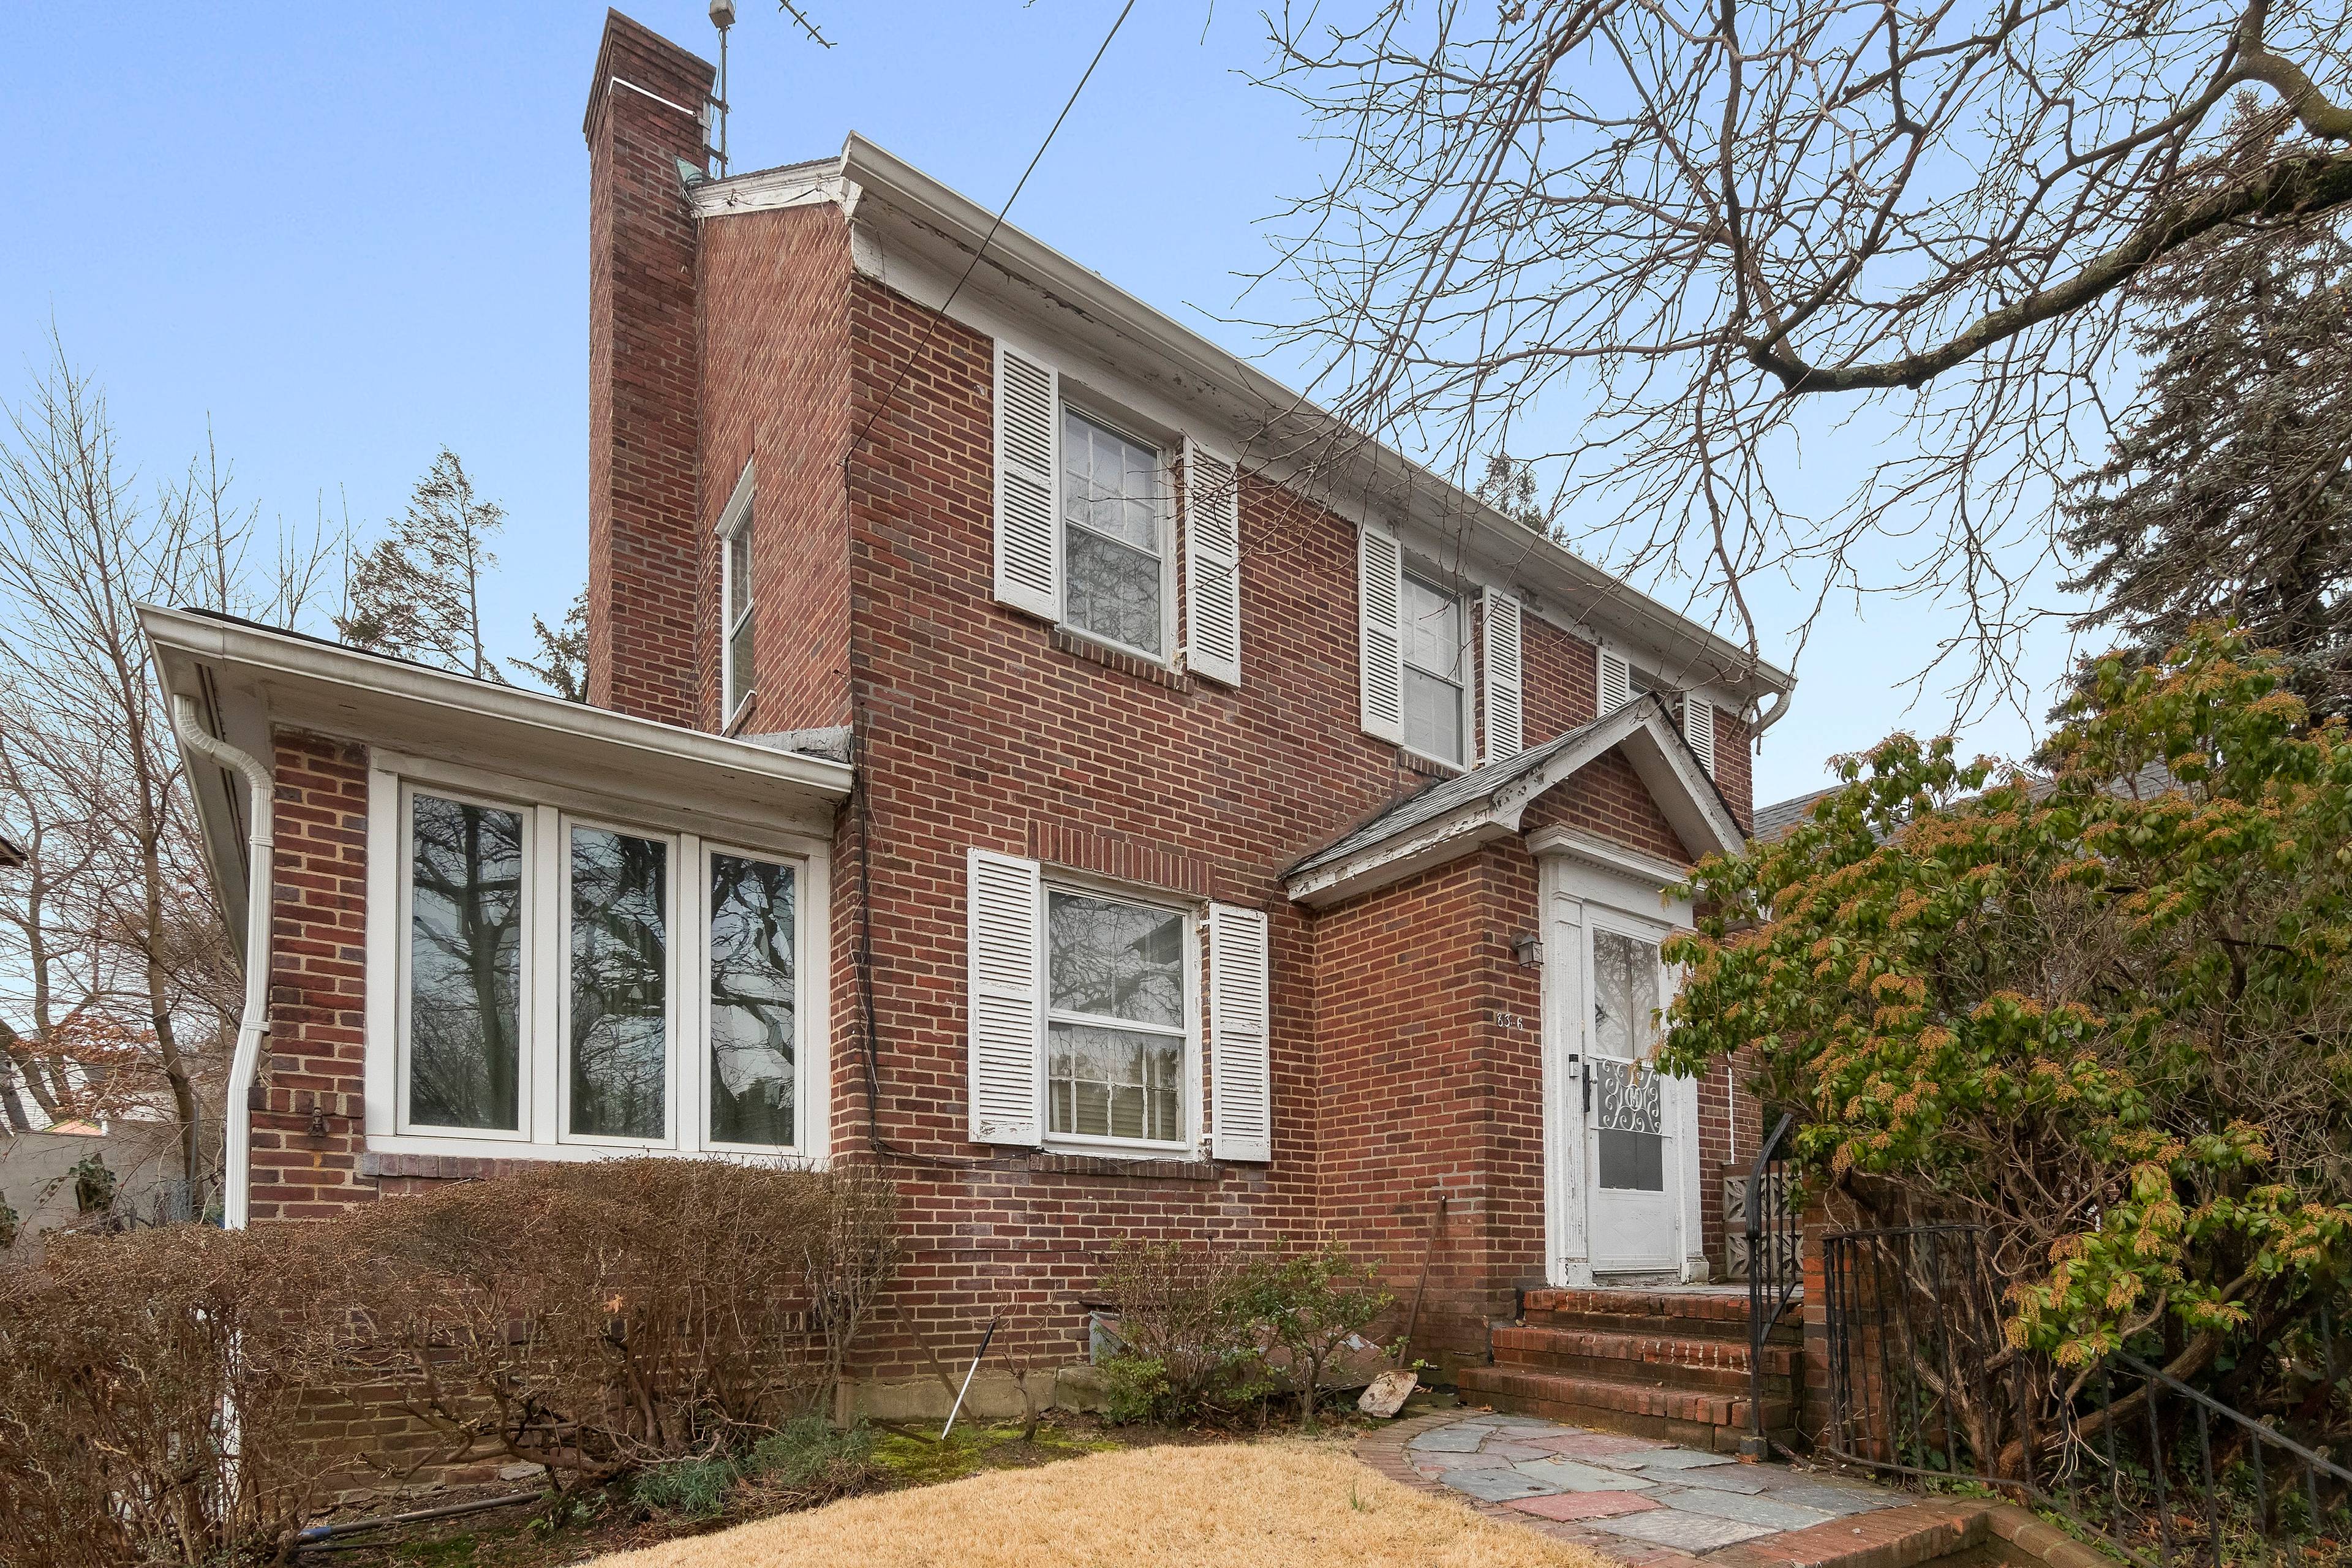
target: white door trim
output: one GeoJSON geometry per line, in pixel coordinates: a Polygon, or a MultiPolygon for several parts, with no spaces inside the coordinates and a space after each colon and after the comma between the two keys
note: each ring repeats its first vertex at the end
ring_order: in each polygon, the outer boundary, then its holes
{"type": "MultiPolygon", "coordinates": [[[[1538,861],[1538,930],[1543,947],[1542,1086],[1547,1279],[1554,1287],[1582,1288],[1593,1282],[1587,1219],[1585,1130],[1580,1068],[1591,985],[1591,930],[1597,924],[1664,935],[1692,927],[1688,900],[1665,899],[1665,890],[1680,879],[1680,869],[1566,829],[1547,829],[1528,840],[1538,861]]],[[[1703,1237],[1696,1080],[1668,1078],[1662,1082],[1663,1112],[1672,1131],[1674,1153],[1668,1184],[1678,1235],[1674,1249],[1684,1281],[1704,1280],[1708,1273],[1703,1237]]]]}

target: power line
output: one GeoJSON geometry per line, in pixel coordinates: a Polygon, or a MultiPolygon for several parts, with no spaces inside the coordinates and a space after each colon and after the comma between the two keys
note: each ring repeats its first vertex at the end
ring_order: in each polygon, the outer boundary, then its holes
{"type": "Polygon", "coordinates": [[[871,427],[896,395],[933,337],[940,322],[982,260],[1010,210],[1032,176],[1134,6],[1135,0],[1127,1],[1012,192],[997,214],[966,268],[935,313],[923,337],[905,363],[888,393],[880,400],[856,433],[845,454],[844,467],[863,443],[871,427]]]}

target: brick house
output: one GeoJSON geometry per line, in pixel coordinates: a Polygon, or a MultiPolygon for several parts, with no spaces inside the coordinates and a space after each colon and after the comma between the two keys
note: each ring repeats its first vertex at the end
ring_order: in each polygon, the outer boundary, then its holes
{"type": "MultiPolygon", "coordinates": [[[[520,1162],[638,1152],[788,1161],[876,1160],[899,1179],[912,1251],[897,1302],[955,1340],[1003,1307],[1042,1364],[1079,1359],[1101,1252],[1123,1236],[1257,1244],[1327,1234],[1381,1255],[1403,1288],[1430,1269],[1417,1351],[1471,1377],[1524,1289],[1687,1284],[1723,1275],[1720,1175],[1754,1153],[1757,1114],[1728,1079],[1664,1080],[1639,1066],[1671,979],[1656,945],[1688,913],[1663,896],[1696,856],[1744,842],[1754,726],[1786,708],[1791,679],[1374,443],[1347,438],[1258,372],[1008,225],[972,264],[992,214],[857,137],[820,161],[714,179],[705,145],[708,64],[614,14],[591,84],[590,700],[578,706],[215,616],[151,608],[146,627],[178,710],[215,878],[267,984],[267,1037],[240,1052],[231,1223],[297,1219],[520,1162]],[[256,816],[248,762],[263,773],[275,809],[256,816]]],[[[862,1375],[877,1405],[929,1390],[908,1348],[879,1341],[862,1375]]]]}

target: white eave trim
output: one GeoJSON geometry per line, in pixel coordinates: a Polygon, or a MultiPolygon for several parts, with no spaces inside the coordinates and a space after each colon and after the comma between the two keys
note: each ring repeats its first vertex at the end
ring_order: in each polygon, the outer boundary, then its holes
{"type": "Polygon", "coordinates": [[[832,203],[849,209],[855,206],[856,188],[843,174],[843,159],[833,157],[697,183],[688,188],[688,196],[698,219],[832,203]]]}
{"type": "MultiPolygon", "coordinates": [[[[1439,817],[1418,823],[1340,858],[1286,879],[1286,891],[1294,902],[1320,909],[1401,881],[1493,841],[1517,837],[1528,805],[1613,748],[1622,746],[1640,778],[1685,845],[1699,856],[1713,851],[1736,854],[1745,844],[1738,826],[1655,697],[1631,703],[1532,770],[1439,817]]],[[[1688,868],[1631,850],[1603,846],[1623,859],[1612,868],[1635,871],[1664,887],[1685,880],[1688,868]]],[[[1555,827],[1537,834],[1551,853],[1564,852],[1563,846],[1603,842],[1555,827]]]]}
{"type": "Polygon", "coordinates": [[[166,688],[201,697],[195,667],[205,667],[218,684],[257,684],[288,703],[274,718],[366,742],[415,749],[408,734],[386,734],[371,721],[396,715],[404,731],[425,723],[444,723],[452,741],[470,731],[495,733],[499,752],[526,758],[543,749],[590,743],[622,766],[634,761],[657,773],[722,775],[737,788],[836,802],[847,798],[854,774],[849,763],[770,748],[344,649],[333,645],[153,605],[139,609],[142,628],[154,647],[166,688]]]}

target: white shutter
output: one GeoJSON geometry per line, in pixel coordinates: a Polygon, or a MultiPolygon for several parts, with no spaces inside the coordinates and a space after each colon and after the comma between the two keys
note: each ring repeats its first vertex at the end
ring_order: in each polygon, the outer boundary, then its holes
{"type": "Polygon", "coordinates": [[[1707,773],[1712,776],[1716,770],[1715,707],[1695,693],[1686,693],[1683,700],[1685,736],[1707,773]]]}
{"type": "Polygon", "coordinates": [[[1631,698],[1631,675],[1629,663],[1621,656],[1602,647],[1597,653],[1597,716],[1605,716],[1626,703],[1631,698]]]}
{"type": "Polygon", "coordinates": [[[1360,710],[1362,729],[1374,736],[1401,743],[1403,736],[1401,607],[1402,553],[1396,538],[1367,525],[1360,531],[1359,585],[1360,710]]]}
{"type": "Polygon", "coordinates": [[[1058,374],[1054,367],[999,342],[996,346],[994,404],[995,529],[994,533],[995,590],[998,600],[1048,619],[1059,618],[1062,564],[1058,505],[1059,456],[1058,374]]]}
{"type": "Polygon", "coordinates": [[[976,1142],[1032,1145],[1041,1142],[1043,980],[1040,868],[1036,861],[972,848],[969,853],[968,914],[970,1045],[969,1087],[971,1133],[976,1142]]]}
{"type": "Polygon", "coordinates": [[[1184,447],[1185,567],[1187,592],[1187,667],[1192,671],[1232,687],[1241,684],[1241,609],[1238,478],[1234,466],[1202,450],[1187,437],[1184,447]]]}
{"type": "Polygon", "coordinates": [[[1484,652],[1483,668],[1485,714],[1484,762],[1493,763],[1515,756],[1523,749],[1523,705],[1522,607],[1517,598],[1488,587],[1484,594],[1484,652]]]}
{"type": "Polygon", "coordinates": [[[1209,1029],[1213,1130],[1212,1157],[1237,1161],[1272,1160],[1267,916],[1261,910],[1213,903],[1209,921],[1210,978],[1209,1029]]]}

